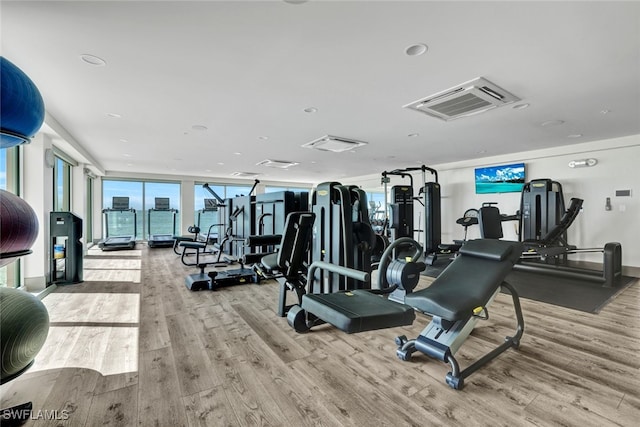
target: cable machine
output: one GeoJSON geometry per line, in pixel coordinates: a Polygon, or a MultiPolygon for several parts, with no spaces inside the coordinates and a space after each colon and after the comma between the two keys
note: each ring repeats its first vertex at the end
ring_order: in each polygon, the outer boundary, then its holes
{"type": "Polygon", "coordinates": [[[414,238],[414,232],[422,233],[425,242],[421,242],[419,234],[417,241],[423,243],[425,256],[433,258],[433,254],[438,252],[441,241],[441,194],[437,171],[424,165],[421,166],[382,172],[381,182],[384,186],[385,198],[384,211],[390,227],[392,241],[402,237],[414,238]],[[409,179],[409,185],[399,185],[391,187],[391,203],[389,203],[388,190],[391,175],[409,179]],[[419,189],[418,196],[413,196],[414,186],[412,172],[421,172],[423,186],[419,189]],[[423,211],[419,217],[420,229],[414,229],[414,200],[422,205],[423,211]],[[427,171],[434,176],[434,182],[427,182],[427,171]]]}

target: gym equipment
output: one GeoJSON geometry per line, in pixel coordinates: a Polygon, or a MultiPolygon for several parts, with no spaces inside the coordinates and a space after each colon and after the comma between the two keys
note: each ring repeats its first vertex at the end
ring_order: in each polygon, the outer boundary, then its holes
{"type": "MultiPolygon", "coordinates": [[[[384,186],[385,194],[388,194],[388,185],[390,181],[390,176],[397,176],[410,179],[409,185],[394,186],[391,190],[391,206],[387,205],[387,200],[385,197],[385,211],[388,217],[390,212],[389,226],[391,230],[391,240],[400,237],[415,237],[414,232],[423,233],[425,259],[429,265],[433,264],[437,256],[441,251],[441,203],[440,188],[437,171],[424,165],[420,167],[415,167],[382,172],[381,182],[384,186]],[[423,206],[421,229],[414,229],[414,212],[413,203],[414,199],[423,206]],[[421,171],[422,184],[417,196],[413,196],[414,189],[412,172],[421,171]],[[426,175],[429,171],[434,177],[434,182],[427,182],[426,175]]],[[[450,248],[446,248],[446,253],[450,253],[450,248]]]]}
{"type": "MultiPolygon", "coordinates": [[[[414,240],[408,237],[402,237],[391,243],[382,256],[379,267],[379,289],[371,290],[356,289],[331,293],[315,293],[303,294],[300,299],[300,304],[290,307],[287,316],[288,323],[298,332],[306,332],[318,324],[329,323],[348,333],[354,333],[385,328],[410,325],[416,317],[412,308],[403,304],[405,295],[410,294],[418,283],[421,271],[427,266],[423,263],[414,261],[422,256],[422,247],[414,240]],[[413,255],[403,260],[392,260],[392,255],[400,246],[413,248],[413,255]],[[388,295],[388,299],[381,297],[388,295]]],[[[314,289],[313,283],[315,270],[320,269],[347,276],[360,281],[368,281],[369,272],[364,272],[318,261],[309,266],[306,289],[314,289]]]]}
{"type": "MultiPolygon", "coordinates": [[[[393,260],[389,266],[383,264],[394,249],[393,245],[407,244],[412,239],[404,237],[389,245],[381,263],[380,276],[387,279],[388,283],[381,282],[381,286],[389,286],[378,291],[384,295],[390,289],[405,288],[406,292],[402,297],[404,304],[383,298],[373,291],[357,290],[325,294],[303,294],[301,306],[292,306],[287,315],[288,323],[298,332],[306,332],[316,324],[329,323],[348,333],[352,333],[411,324],[415,318],[415,309],[432,317],[432,321],[416,339],[409,340],[404,336],[396,337],[397,355],[402,360],[410,360],[412,354],[417,351],[450,364],[452,371],[446,375],[446,383],[455,389],[463,389],[464,379],[510,347],[518,348],[524,329],[524,321],[517,293],[504,279],[518,260],[522,251],[522,243],[485,239],[468,241],[460,250],[459,254],[428,288],[413,292],[425,264],[412,261],[393,260]],[[473,329],[478,320],[489,318],[488,306],[502,289],[508,290],[512,297],[517,323],[516,332],[513,337],[507,337],[503,343],[462,371],[454,356],[473,329]]],[[[368,273],[321,262],[314,262],[309,268],[307,288],[311,288],[315,268],[327,269],[339,274],[348,275],[357,280],[365,281],[368,273]]],[[[413,246],[420,249],[414,255],[419,257],[421,253],[420,244],[414,241],[413,246]]]]}
{"type": "Polygon", "coordinates": [[[29,204],[15,194],[0,189],[0,268],[12,262],[18,257],[31,253],[30,249],[38,236],[39,226],[36,214],[29,204]]]}
{"type": "Polygon", "coordinates": [[[83,282],[83,246],[80,240],[82,237],[83,220],[70,212],[50,212],[50,278],[49,282],[52,284],[74,284],[83,282]]]}
{"type": "Polygon", "coordinates": [[[256,196],[253,193],[260,181],[256,179],[248,194],[235,197],[230,199],[226,199],[225,204],[229,207],[228,216],[225,220],[219,222],[227,224],[227,228],[231,227],[231,235],[222,249],[226,253],[240,259],[244,254],[244,240],[248,237],[255,234],[255,200],[256,196]]]}
{"type": "MultiPolygon", "coordinates": [[[[538,240],[556,226],[565,212],[564,198],[561,183],[549,179],[536,179],[525,184],[521,193],[521,202],[520,206],[521,218],[521,222],[519,232],[519,241],[525,241],[538,240]]],[[[566,240],[566,230],[562,237],[566,240]]]]}
{"type": "Polygon", "coordinates": [[[459,251],[459,255],[436,279],[428,288],[406,295],[405,303],[419,311],[432,316],[432,320],[416,339],[409,340],[404,336],[396,337],[397,355],[401,360],[408,361],[414,352],[418,351],[449,364],[452,370],[446,376],[446,383],[453,388],[459,390],[463,388],[465,378],[509,348],[518,348],[524,331],[524,322],[518,295],[513,287],[503,281],[520,257],[522,250],[522,243],[485,239],[468,241],[459,251]],[[504,342],[462,371],[454,356],[472,331],[478,320],[485,320],[489,318],[488,306],[501,289],[505,289],[511,294],[517,321],[515,336],[505,338],[504,342]]]}
{"type": "MultiPolygon", "coordinates": [[[[231,270],[213,271],[206,273],[204,271],[207,266],[212,266],[216,267],[225,266],[236,262],[229,259],[221,260],[222,248],[227,240],[231,238],[231,229],[229,228],[224,238],[217,247],[217,257],[214,261],[204,262],[200,262],[200,255],[204,252],[199,249],[206,246],[206,242],[183,242],[179,244],[183,247],[183,253],[180,259],[184,265],[191,266],[196,266],[200,269],[200,273],[188,275],[185,279],[185,284],[187,288],[193,291],[206,290],[214,290],[221,287],[249,283],[255,283],[259,282],[259,277],[253,269],[243,267],[244,263],[240,260],[240,268],[231,270]],[[196,261],[193,263],[186,262],[187,249],[195,249],[196,261]]],[[[212,225],[210,229],[216,226],[212,225]]]]}
{"type": "Polygon", "coordinates": [[[200,231],[200,227],[194,225],[188,227],[188,232],[193,234],[190,236],[186,235],[180,236],[175,236],[173,240],[173,250],[176,255],[181,255],[181,252],[177,251],[180,246],[180,243],[185,242],[197,242],[199,237],[200,231]]]}
{"type": "Polygon", "coordinates": [[[206,266],[211,264],[204,263],[197,266],[201,269],[199,273],[190,275],[186,277],[185,282],[186,288],[193,291],[208,290],[214,290],[223,287],[251,283],[259,283],[259,278],[253,269],[246,268],[241,263],[241,268],[237,269],[218,271],[213,271],[205,273],[206,266]]]}
{"type": "MultiPolygon", "coordinates": [[[[519,263],[514,266],[514,270],[527,271],[554,275],[600,283],[606,287],[618,286],[622,278],[622,251],[621,244],[617,242],[606,243],[603,248],[578,248],[574,245],[570,245],[566,239],[567,230],[577,217],[584,201],[578,198],[572,198],[569,207],[563,214],[557,223],[553,226],[547,222],[544,227],[539,226],[544,221],[532,221],[539,225],[534,228],[539,238],[522,241],[524,250],[519,263]],[[603,270],[594,270],[575,267],[568,265],[567,255],[578,253],[603,252],[603,270]],[[543,228],[548,229],[544,234],[540,234],[543,228]]],[[[482,238],[501,239],[503,237],[501,221],[514,219],[514,216],[507,216],[501,215],[498,208],[491,203],[487,203],[480,208],[478,219],[482,238]]],[[[549,187],[557,194],[561,194],[561,184],[556,183],[549,187]]],[[[542,218],[543,216],[537,214],[534,209],[530,209],[527,217],[542,218]]],[[[554,206],[565,204],[561,201],[554,196],[554,206]]],[[[530,206],[542,206],[541,202],[530,206]]]]}
{"type": "Polygon", "coordinates": [[[161,197],[156,197],[154,203],[154,208],[149,209],[147,213],[148,237],[147,245],[152,248],[163,247],[170,247],[174,246],[175,238],[177,209],[170,208],[170,198],[161,197]],[[152,212],[165,213],[170,213],[172,216],[172,232],[163,234],[157,233],[152,233],[152,212]]]}
{"type": "Polygon", "coordinates": [[[282,191],[256,195],[252,203],[254,206],[253,213],[255,217],[255,221],[254,234],[246,237],[244,243],[242,259],[244,263],[248,264],[259,263],[262,258],[267,255],[275,252],[276,246],[280,244],[281,238],[283,232],[286,219],[290,212],[308,211],[308,192],[303,192],[295,193],[291,191],[282,191]]]}
{"type": "Polygon", "coordinates": [[[264,256],[275,253],[275,247],[280,244],[282,238],[282,234],[274,234],[272,235],[260,235],[250,236],[246,238],[244,243],[245,247],[251,249],[251,253],[245,253],[241,258],[244,264],[250,264],[259,263],[264,256]],[[260,252],[254,252],[255,248],[260,248],[260,252]]]}
{"type": "Polygon", "coordinates": [[[120,197],[116,196],[112,198],[112,207],[103,209],[104,225],[105,238],[98,243],[99,248],[104,251],[128,249],[134,249],[137,232],[137,213],[135,209],[129,207],[129,197],[120,197]],[[133,220],[133,234],[129,235],[109,236],[109,214],[114,213],[124,214],[129,213],[133,220]]]}
{"type": "MultiPolygon", "coordinates": [[[[311,253],[311,260],[324,262],[367,272],[371,272],[371,255],[376,238],[369,222],[368,205],[365,192],[354,186],[346,186],[336,182],[325,182],[318,185],[312,196],[311,209],[316,217],[316,225],[313,230],[311,253]]],[[[313,281],[315,288],[321,287],[324,292],[333,292],[350,289],[367,289],[371,287],[369,280],[363,283],[359,282],[351,277],[338,274],[329,270],[318,269],[315,273],[319,276],[313,281]]],[[[318,292],[318,289],[310,289],[309,292],[318,292]]]]}
{"type": "Polygon", "coordinates": [[[280,286],[279,299],[277,313],[280,317],[285,317],[290,307],[286,304],[287,292],[292,291],[296,293],[299,303],[306,290],[306,281],[304,269],[304,262],[309,249],[312,233],[312,229],[315,219],[315,214],[311,212],[293,212],[287,215],[279,248],[277,252],[263,257],[260,263],[254,265],[254,269],[260,277],[276,279],[280,286]]]}
{"type": "MultiPolygon", "coordinates": [[[[49,316],[46,308],[39,298],[27,292],[18,289],[0,286],[0,330],[1,356],[0,385],[8,382],[18,377],[27,371],[33,364],[36,356],[46,341],[49,329],[49,316]]],[[[21,425],[28,420],[33,406],[32,402],[27,402],[13,407],[0,410],[0,423],[4,426],[14,426],[21,425]]]]}
{"type": "MultiPolygon", "coordinates": [[[[0,285],[0,385],[13,380],[28,370],[46,340],[49,328],[49,317],[45,306],[38,298],[25,291],[0,285]]],[[[44,119],[44,106],[38,89],[24,73],[5,58],[0,56],[0,82],[1,86],[0,125],[0,148],[2,149],[29,142],[30,137],[38,131],[44,119]]],[[[37,238],[39,227],[36,213],[27,202],[9,192],[0,189],[0,267],[4,266],[20,257],[31,253],[31,247],[37,238]]],[[[23,424],[28,421],[33,407],[31,401],[9,408],[0,410],[0,423],[7,426],[23,424]]]]}
{"type": "Polygon", "coordinates": [[[20,69],[4,57],[0,55],[0,80],[1,84],[0,97],[0,109],[2,117],[0,121],[0,149],[8,148],[28,142],[37,132],[44,122],[45,108],[41,94],[31,79],[20,69]]]}
{"type": "Polygon", "coordinates": [[[219,226],[219,224],[212,224],[209,228],[207,235],[203,241],[180,241],[178,246],[182,248],[181,257],[181,262],[187,266],[213,265],[222,266],[230,263],[231,262],[221,260],[222,252],[222,248],[231,237],[231,228],[227,229],[225,236],[220,243],[214,243],[211,250],[208,249],[211,241],[209,237],[213,229],[219,226]],[[215,261],[204,262],[200,262],[200,255],[212,255],[217,253],[217,257],[215,261]],[[195,262],[188,262],[185,257],[195,255],[195,262]]]}
{"type": "Polygon", "coordinates": [[[472,209],[467,209],[464,213],[462,217],[457,220],[456,219],[456,223],[464,227],[464,236],[462,241],[454,240],[454,243],[462,245],[467,241],[467,237],[468,227],[475,224],[478,224],[478,216],[479,212],[477,209],[471,208],[472,209]]]}

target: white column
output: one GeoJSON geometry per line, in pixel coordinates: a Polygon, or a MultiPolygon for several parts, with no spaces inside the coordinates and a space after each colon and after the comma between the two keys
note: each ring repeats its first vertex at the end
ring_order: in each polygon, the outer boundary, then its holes
{"type": "Polygon", "coordinates": [[[49,214],[53,208],[53,164],[46,164],[46,153],[52,153],[52,143],[49,136],[39,133],[33,139],[31,143],[23,146],[23,167],[24,175],[22,196],[29,203],[36,213],[39,225],[39,231],[38,236],[32,248],[33,254],[23,257],[23,274],[25,287],[32,292],[42,290],[46,287],[49,264],[49,214]]]}
{"type": "Polygon", "coordinates": [[[180,212],[181,224],[179,225],[180,235],[190,234],[187,232],[188,227],[195,224],[195,198],[194,194],[195,182],[194,180],[181,180],[181,193],[180,212]]]}
{"type": "Polygon", "coordinates": [[[86,211],[86,177],[84,173],[85,164],[79,162],[78,166],[72,167],[71,176],[71,212],[83,220],[83,237],[81,241],[83,244],[83,254],[87,247],[87,236],[84,236],[84,222],[87,218],[86,211]]]}

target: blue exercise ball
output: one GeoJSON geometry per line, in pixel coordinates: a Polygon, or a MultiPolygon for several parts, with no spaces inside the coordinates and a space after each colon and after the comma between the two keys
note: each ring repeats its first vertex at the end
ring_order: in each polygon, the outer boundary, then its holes
{"type": "Polygon", "coordinates": [[[0,56],[0,148],[7,148],[27,142],[37,133],[44,121],[45,109],[42,97],[36,86],[30,78],[16,66],[4,57],[0,56]]]}

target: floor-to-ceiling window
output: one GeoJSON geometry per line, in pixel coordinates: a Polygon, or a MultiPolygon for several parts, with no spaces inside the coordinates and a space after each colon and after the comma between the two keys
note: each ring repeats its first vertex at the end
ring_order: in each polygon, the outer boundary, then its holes
{"type": "MultiPolygon", "coordinates": [[[[19,184],[20,180],[19,167],[19,158],[20,150],[18,146],[6,149],[0,149],[0,188],[14,194],[19,195],[19,184]]],[[[19,259],[1,268],[0,269],[0,286],[18,287],[20,283],[20,261],[19,259]]]]}
{"type": "MultiPolygon", "coordinates": [[[[115,180],[103,179],[103,209],[107,209],[105,216],[103,213],[103,233],[110,237],[130,235],[135,235],[137,240],[144,240],[148,238],[149,231],[153,234],[173,234],[173,211],[156,211],[156,198],[169,199],[170,208],[177,211],[180,204],[180,184],[173,182],[164,182],[132,180],[115,180]],[[128,198],[129,210],[113,210],[113,204],[114,198],[124,198],[128,198]]],[[[176,233],[179,228],[179,212],[176,212],[176,233]]]]}
{"type": "Polygon", "coordinates": [[[175,235],[179,230],[180,218],[178,209],[180,205],[180,183],[158,182],[144,182],[144,206],[146,230],[145,239],[152,235],[164,235],[168,234],[175,235]],[[165,209],[164,202],[168,199],[168,204],[169,210],[165,209]]]}
{"type": "Polygon", "coordinates": [[[54,202],[53,211],[63,211],[67,212],[71,210],[71,172],[72,164],[60,157],[56,156],[54,164],[54,202]]]}

